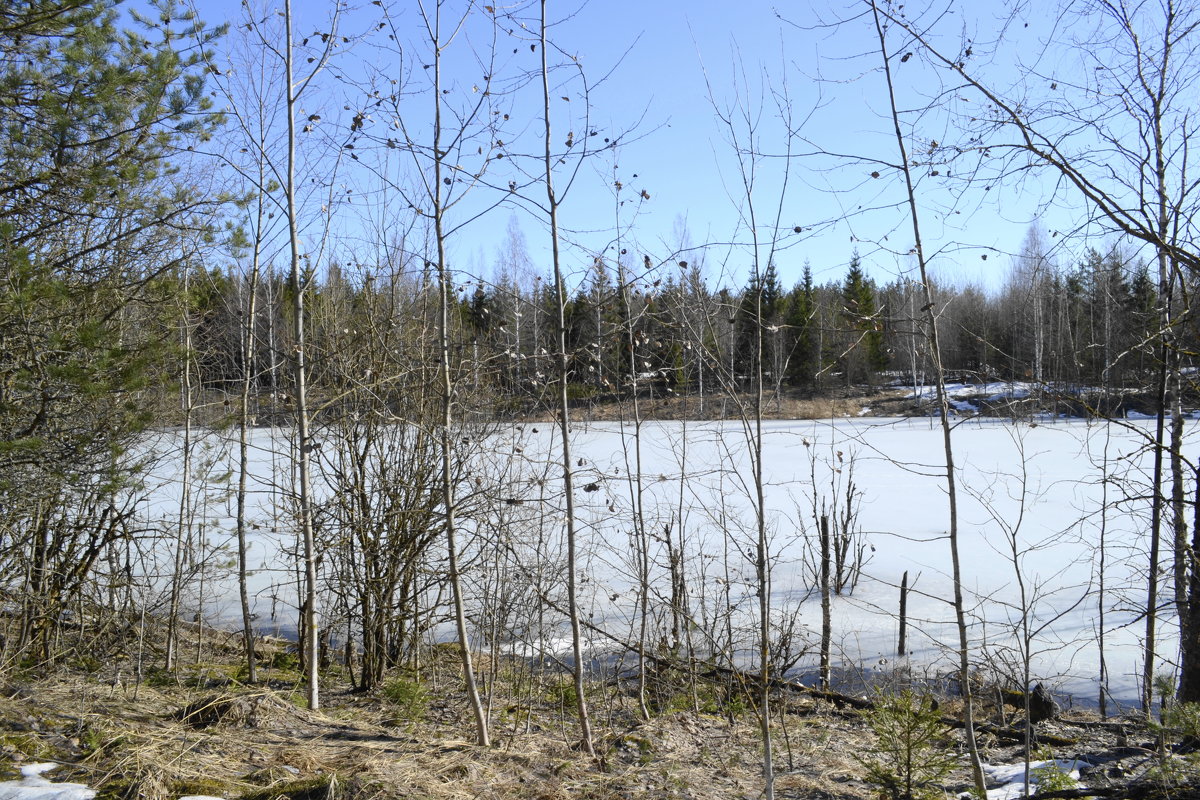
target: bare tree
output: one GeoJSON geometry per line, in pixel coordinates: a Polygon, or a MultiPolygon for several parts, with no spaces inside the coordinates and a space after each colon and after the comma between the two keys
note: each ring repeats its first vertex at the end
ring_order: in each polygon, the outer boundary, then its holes
{"type": "MultiPolygon", "coordinates": [[[[631,509],[636,579],[638,587],[638,703],[643,718],[648,720],[650,715],[647,699],[647,645],[649,630],[651,582],[650,578],[651,552],[646,515],[647,501],[643,476],[643,416],[640,394],[645,367],[640,352],[647,344],[644,333],[638,329],[639,318],[645,310],[644,306],[635,309],[635,281],[620,253],[624,251],[620,216],[622,203],[622,182],[614,179],[617,236],[615,240],[617,281],[623,327],[620,333],[625,354],[625,374],[623,384],[628,389],[633,428],[632,459],[624,426],[621,431],[621,440],[625,458],[625,469],[631,509]]],[[[603,335],[598,326],[597,337],[603,335]]]]}
{"type": "MultiPolygon", "coordinates": [[[[793,136],[800,127],[786,81],[771,90],[769,105],[761,98],[741,97],[722,107],[706,74],[708,98],[731,147],[738,186],[737,203],[739,229],[745,232],[744,249],[749,262],[751,292],[742,298],[741,307],[749,311],[750,334],[749,397],[742,397],[743,382],[733,359],[737,337],[732,325],[738,320],[732,309],[722,309],[730,324],[729,366],[718,373],[741,427],[746,446],[750,475],[742,484],[753,513],[753,565],[756,602],[757,698],[763,757],[764,794],[767,800],[774,798],[775,777],[771,690],[776,665],[772,663],[775,631],[772,604],[772,570],[775,561],[766,498],[765,440],[763,423],[767,387],[768,323],[764,298],[782,238],[782,217],[791,173],[793,136]],[[771,159],[777,162],[777,185],[771,189],[762,186],[768,155],[763,148],[763,132],[760,127],[763,106],[769,107],[783,130],[784,151],[771,159]]],[[[749,89],[744,73],[739,75],[738,90],[749,89]]],[[[725,359],[712,359],[719,364],[725,359]]]]}
{"type": "Polygon", "coordinates": [[[542,110],[544,118],[543,178],[546,195],[545,205],[551,242],[551,259],[554,284],[556,323],[555,355],[556,379],[556,413],[560,444],[567,544],[566,575],[569,619],[571,630],[574,684],[582,747],[589,756],[595,755],[586,693],[577,581],[578,547],[577,517],[575,507],[568,387],[572,368],[567,342],[566,308],[567,292],[562,261],[560,232],[558,216],[561,201],[555,190],[554,177],[554,142],[552,136],[551,114],[550,65],[547,49],[547,0],[540,0],[540,9],[537,45],[541,53],[542,110]]]}
{"type": "MultiPolygon", "coordinates": [[[[272,69],[272,56],[262,45],[262,28],[252,22],[238,43],[246,45],[239,53],[239,69],[223,70],[211,59],[208,67],[213,81],[227,101],[227,112],[234,121],[240,139],[248,143],[245,163],[230,152],[222,155],[252,193],[245,205],[247,238],[236,240],[234,249],[239,261],[249,258],[243,274],[237,276],[231,267],[230,280],[238,289],[235,297],[238,337],[237,361],[239,390],[235,525],[238,563],[238,592],[243,624],[243,641],[249,682],[257,682],[257,664],[254,652],[255,634],[248,587],[248,483],[250,476],[250,437],[256,419],[252,405],[260,381],[258,320],[261,310],[259,300],[263,263],[269,246],[278,232],[274,212],[278,207],[272,167],[279,161],[271,146],[271,142],[280,93],[278,71],[272,69]]],[[[273,317],[273,308],[268,304],[266,312],[273,317]]]]}
{"type": "Polygon", "coordinates": [[[326,40],[326,48],[311,71],[297,81],[294,66],[293,20],[291,0],[284,0],[285,39],[282,57],[284,63],[287,125],[286,166],[284,172],[285,212],[288,225],[289,261],[289,282],[292,295],[293,335],[291,358],[293,369],[293,398],[297,433],[296,466],[298,482],[297,505],[303,552],[304,586],[301,627],[305,646],[305,672],[307,680],[307,698],[310,709],[317,710],[320,704],[317,596],[318,560],[313,523],[313,502],[311,468],[312,442],[308,398],[308,373],[306,333],[306,300],[311,274],[301,266],[316,254],[306,250],[301,239],[297,190],[296,158],[298,105],[302,94],[323,66],[336,40],[336,13],[326,40]]]}
{"type": "Polygon", "coordinates": [[[869,5],[878,42],[897,148],[900,171],[903,176],[920,279],[924,291],[925,329],[932,365],[943,444],[948,504],[948,541],[952,565],[953,603],[958,635],[959,679],[964,701],[964,721],[975,789],[979,796],[986,796],[986,786],[974,726],[974,701],[971,688],[970,645],[964,603],[959,541],[958,499],[949,404],[945,383],[945,370],[942,362],[936,305],[932,292],[919,219],[919,207],[892,74],[892,66],[885,26],[885,19],[876,0],[870,0],[869,5]]]}
{"type": "MultiPolygon", "coordinates": [[[[474,125],[491,131],[490,109],[492,66],[486,69],[482,92],[476,89],[477,99],[470,103],[466,111],[458,114],[453,130],[446,125],[443,117],[448,111],[442,81],[442,68],[444,53],[476,9],[470,4],[462,13],[451,16],[444,28],[443,2],[434,2],[430,9],[421,4],[420,13],[431,56],[431,70],[433,110],[431,150],[426,153],[412,146],[412,136],[402,123],[413,156],[426,156],[430,163],[429,177],[423,180],[423,193],[429,204],[428,214],[432,219],[438,287],[439,380],[441,395],[440,423],[441,501],[444,509],[450,585],[464,679],[476,724],[476,741],[481,747],[490,745],[487,714],[479,693],[468,635],[460,567],[457,514],[455,448],[453,443],[458,369],[453,359],[451,312],[457,301],[447,248],[450,229],[445,213],[451,205],[450,191],[461,168],[463,146],[474,125]]],[[[478,180],[487,163],[485,159],[477,172],[466,176],[468,183],[478,180]]]]}
{"type": "MultiPolygon", "coordinates": [[[[186,552],[191,543],[192,529],[192,460],[194,448],[193,435],[193,416],[196,400],[192,382],[195,370],[194,352],[192,336],[193,326],[188,307],[181,308],[180,343],[183,354],[180,388],[180,399],[183,416],[182,449],[182,467],[174,557],[174,567],[172,572],[168,616],[167,645],[165,657],[166,667],[172,670],[176,668],[178,659],[178,629],[180,602],[183,587],[186,552]]],[[[191,273],[185,270],[183,277],[183,304],[188,302],[191,273]]]]}

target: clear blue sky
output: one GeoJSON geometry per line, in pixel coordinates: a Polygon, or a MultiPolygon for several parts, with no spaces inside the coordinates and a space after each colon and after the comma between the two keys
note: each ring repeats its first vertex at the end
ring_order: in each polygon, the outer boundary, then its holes
{"type": "MultiPolygon", "coordinates": [[[[656,263],[668,257],[685,225],[690,245],[702,247],[710,283],[743,286],[749,263],[745,197],[728,127],[720,122],[718,110],[739,117],[738,137],[747,136],[746,113],[756,126],[755,147],[772,156],[758,163],[755,208],[762,232],[779,205],[787,137],[773,96],[786,89],[792,105],[792,154],[780,220],[789,232],[775,262],[786,287],[796,282],[807,259],[818,282],[841,279],[853,251],[860,251],[869,274],[881,283],[914,271],[907,207],[897,171],[884,169],[877,180],[868,162],[812,154],[820,150],[896,162],[873,26],[862,17],[833,28],[818,25],[859,10],[854,4],[823,1],[777,10],[769,3],[681,3],[664,0],[594,0],[588,4],[551,2],[552,38],[563,52],[577,57],[589,81],[599,83],[590,97],[592,142],[627,131],[618,149],[602,152],[583,165],[562,206],[562,221],[574,245],[565,252],[564,267],[579,277],[602,250],[615,255],[614,229],[626,225],[621,244],[637,265],[646,253],[656,263]],[[622,183],[620,211],[613,189],[614,178],[622,183]]],[[[925,169],[919,189],[927,251],[936,253],[935,274],[996,289],[1033,220],[1055,244],[1066,242],[1058,257],[1066,262],[1084,243],[1054,238],[1053,231],[1068,228],[1079,210],[1037,209],[1040,182],[989,189],[931,177],[925,169]]],[[[415,0],[390,5],[402,39],[406,30],[413,40],[380,48],[364,42],[349,48],[306,101],[305,113],[321,113],[327,131],[344,130],[359,101],[349,84],[372,71],[401,78],[400,52],[410,59],[406,86],[415,92],[400,105],[418,132],[431,102],[414,91],[424,83],[428,48],[420,42],[415,0]]],[[[549,243],[542,224],[525,209],[504,203],[454,236],[451,254],[458,269],[488,273],[514,216],[523,230],[530,255],[544,275],[549,243]]],[[[490,15],[481,10],[444,55],[449,104],[468,102],[483,70],[477,59],[487,50],[490,15]]],[[[537,69],[541,62],[519,20],[533,21],[536,8],[509,19],[497,4],[502,26],[497,74],[509,78],[537,69]]],[[[540,131],[540,83],[528,82],[507,102],[517,149],[534,153],[540,131]]],[[[918,107],[939,88],[916,59],[896,67],[903,106],[918,107]]],[[[555,140],[582,126],[579,82],[565,81],[555,89],[555,140]]],[[[1003,7],[992,0],[970,5],[968,18],[949,17],[945,29],[983,41],[1003,7]]],[[[298,36],[322,29],[331,5],[325,0],[296,2],[298,36]]],[[[195,0],[200,14],[210,22],[236,21],[243,11],[230,0],[195,0]]],[[[381,7],[366,2],[344,16],[342,32],[367,31],[381,17],[381,7]]],[[[921,118],[912,146],[950,135],[944,118],[932,113],[921,118]]],[[[1051,18],[1030,16],[1019,40],[1033,45],[1050,32],[1051,18]]],[[[462,219],[497,196],[477,188],[456,212],[462,219]]],[[[1002,83],[1017,73],[1000,57],[987,66],[1002,83]]],[[[368,132],[379,133],[387,121],[372,115],[368,132]]],[[[352,228],[361,205],[343,218],[352,228]]],[[[369,177],[348,178],[352,190],[369,177]]],[[[492,164],[497,178],[504,164],[492,164]]]]}

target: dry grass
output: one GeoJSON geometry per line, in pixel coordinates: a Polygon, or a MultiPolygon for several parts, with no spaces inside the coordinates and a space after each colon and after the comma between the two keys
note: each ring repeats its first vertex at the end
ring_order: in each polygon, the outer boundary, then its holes
{"type": "MultiPolygon", "coordinates": [[[[82,674],[61,670],[34,680],[10,680],[0,701],[0,731],[26,728],[42,746],[36,753],[10,749],[7,755],[16,762],[47,758],[65,763],[52,777],[100,787],[103,797],[174,798],[191,791],[254,800],[350,797],[378,798],[425,797],[441,800],[465,798],[577,798],[684,797],[702,800],[755,795],[761,787],[759,737],[753,716],[733,720],[691,712],[670,712],[643,723],[635,718],[628,698],[608,696],[613,708],[597,708],[597,716],[612,724],[597,726],[598,759],[586,758],[568,739],[576,734],[568,719],[564,730],[556,702],[534,702],[529,730],[498,713],[494,726],[495,747],[484,749],[462,740],[471,731],[465,700],[457,690],[442,691],[419,719],[397,720],[397,708],[376,696],[352,693],[349,687],[330,685],[321,713],[293,705],[286,693],[234,684],[192,686],[188,672],[179,685],[109,685],[82,674]]],[[[788,760],[795,771],[781,778],[781,787],[815,787],[822,779],[815,765],[831,763],[829,745],[864,730],[860,722],[837,717],[821,718],[811,706],[794,710],[779,735],[790,742],[788,760]]],[[[862,797],[861,787],[846,784],[835,796],[862,797]]],[[[204,674],[220,674],[209,665],[204,674]]]]}
{"type": "MultiPolygon", "coordinates": [[[[857,388],[832,390],[817,396],[788,391],[777,394],[769,391],[764,398],[763,417],[770,419],[821,419],[864,416],[902,416],[929,412],[918,408],[904,390],[857,388]]],[[[645,397],[640,400],[638,410],[644,420],[735,420],[752,414],[754,397],[748,393],[732,397],[716,394],[706,398],[702,409],[698,397],[692,396],[686,398],[675,396],[645,397]]],[[[633,419],[632,403],[621,401],[577,406],[572,412],[573,418],[579,421],[607,422],[633,419]]],[[[529,420],[545,421],[545,417],[534,415],[529,420]]]]}
{"type": "MultiPolygon", "coordinates": [[[[758,796],[762,791],[760,738],[756,719],[750,711],[734,717],[675,710],[640,721],[632,698],[608,685],[596,688],[594,704],[598,758],[586,758],[574,744],[575,728],[550,686],[518,697],[505,696],[505,674],[497,675],[492,748],[480,748],[464,740],[472,730],[467,704],[455,678],[452,654],[434,647],[424,682],[428,702],[413,710],[387,701],[381,693],[355,693],[332,674],[325,685],[322,711],[313,713],[292,701],[301,694],[278,670],[271,686],[244,686],[231,679],[235,653],[214,644],[212,662],[181,669],[177,679],[132,685],[76,670],[61,669],[37,676],[9,674],[0,685],[0,752],[12,761],[57,760],[66,764],[52,778],[82,782],[101,790],[101,797],[158,800],[199,793],[249,800],[388,800],[405,797],[457,800],[684,798],[710,800],[758,796]]],[[[778,795],[782,798],[871,798],[856,757],[872,745],[872,735],[863,718],[802,695],[780,696],[774,737],[778,795]]],[[[992,742],[991,758],[1013,759],[1012,747],[992,742]]],[[[964,769],[952,788],[966,788],[964,769]]]]}

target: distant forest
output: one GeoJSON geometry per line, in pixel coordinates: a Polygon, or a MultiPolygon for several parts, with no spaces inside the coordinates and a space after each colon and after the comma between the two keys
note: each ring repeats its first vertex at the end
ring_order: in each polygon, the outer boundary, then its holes
{"type": "MultiPolygon", "coordinates": [[[[568,395],[574,405],[603,404],[641,396],[702,398],[723,391],[749,391],[757,367],[756,329],[761,323],[763,371],[770,392],[812,396],[886,384],[925,384],[932,381],[927,341],[919,329],[924,294],[919,284],[895,279],[883,285],[867,277],[863,262],[855,253],[842,281],[815,284],[809,264],[796,286],[783,286],[773,265],[741,287],[711,285],[700,264],[681,259],[664,266],[647,256],[637,266],[597,258],[583,283],[568,296],[565,313],[570,363],[568,395]]],[[[1158,291],[1146,263],[1126,257],[1120,249],[1089,250],[1081,263],[1058,265],[1045,254],[1043,241],[1031,230],[1001,292],[988,293],[970,286],[935,284],[945,369],[957,381],[1027,381],[1064,394],[1083,388],[1116,394],[1153,388],[1157,362],[1158,291]]],[[[413,259],[398,265],[333,265],[309,284],[313,391],[340,407],[362,387],[411,392],[408,376],[436,372],[437,274],[413,259]]],[[[459,395],[469,410],[500,418],[535,413],[553,405],[556,304],[552,275],[541,275],[530,264],[518,231],[499,255],[495,281],[471,280],[457,285],[452,317],[452,356],[459,395]]],[[[211,392],[236,391],[244,375],[242,318],[249,288],[240,271],[196,275],[188,321],[193,328],[198,382],[211,392]]],[[[258,395],[287,397],[288,300],[285,276],[265,271],[257,290],[251,369],[258,395]]]]}

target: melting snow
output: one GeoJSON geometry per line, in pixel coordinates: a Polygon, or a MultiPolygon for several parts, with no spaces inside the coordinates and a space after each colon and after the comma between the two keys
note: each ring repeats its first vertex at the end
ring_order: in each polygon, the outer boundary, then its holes
{"type": "Polygon", "coordinates": [[[0,800],[92,800],[98,793],[84,785],[71,783],[53,783],[41,775],[60,766],[54,763],[37,763],[22,766],[20,769],[22,776],[21,780],[0,782],[0,800]]]}
{"type": "MultiPolygon", "coordinates": [[[[1009,765],[984,765],[984,772],[989,784],[1001,784],[998,788],[988,789],[987,794],[988,800],[1014,800],[1024,797],[1025,772],[1024,763],[1009,765]]],[[[1080,779],[1079,768],[1088,766],[1087,762],[1076,760],[1043,760],[1030,762],[1030,785],[1036,785],[1039,781],[1039,770],[1056,766],[1076,781],[1080,779]]]]}

